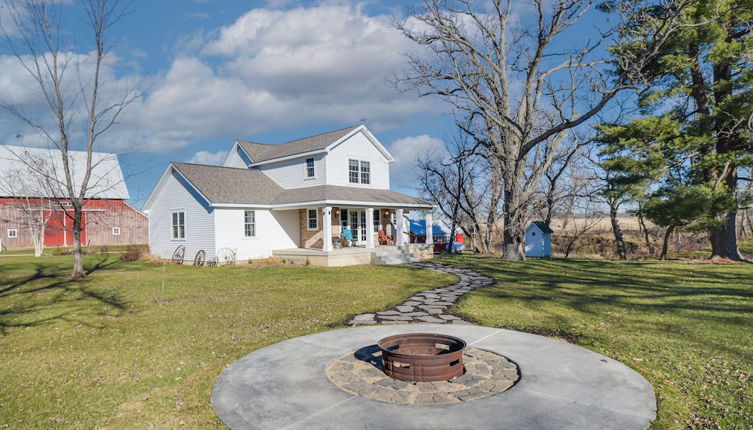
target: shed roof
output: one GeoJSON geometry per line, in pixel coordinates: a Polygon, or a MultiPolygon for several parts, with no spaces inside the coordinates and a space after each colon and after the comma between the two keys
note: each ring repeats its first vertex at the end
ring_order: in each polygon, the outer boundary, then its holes
{"type": "Polygon", "coordinates": [[[358,202],[368,202],[398,205],[402,204],[414,206],[418,205],[430,207],[431,202],[389,190],[327,185],[290,189],[283,189],[260,170],[173,162],[172,165],[213,204],[240,204],[281,205],[310,202],[329,201],[358,202]]]}
{"type": "MultiPolygon", "coordinates": [[[[0,145],[0,196],[19,197],[68,198],[61,152],[56,148],[37,148],[18,146],[0,145]],[[52,180],[42,180],[43,176],[52,180]]],[[[117,155],[112,153],[94,152],[92,156],[92,171],[85,197],[95,199],[129,199],[129,195],[121,169],[117,155]]],[[[87,151],[68,151],[68,159],[75,191],[78,194],[86,172],[87,151]]]]}
{"type": "Polygon", "coordinates": [[[268,144],[251,142],[239,140],[238,143],[247,153],[252,159],[254,163],[262,162],[287,156],[325,149],[352,131],[359,127],[359,124],[341,129],[324,133],[279,144],[268,144]]]}
{"type": "Polygon", "coordinates": [[[553,230],[549,227],[549,225],[542,221],[535,221],[530,224],[528,228],[535,225],[537,227],[544,233],[547,234],[552,234],[553,230]]]}

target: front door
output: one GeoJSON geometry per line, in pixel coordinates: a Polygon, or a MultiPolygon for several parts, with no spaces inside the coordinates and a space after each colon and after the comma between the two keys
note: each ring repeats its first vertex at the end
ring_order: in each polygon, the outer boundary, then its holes
{"type": "Polygon", "coordinates": [[[365,245],[366,239],[366,211],[362,209],[348,209],[348,215],[349,219],[348,226],[352,231],[354,239],[358,245],[365,245]]]}

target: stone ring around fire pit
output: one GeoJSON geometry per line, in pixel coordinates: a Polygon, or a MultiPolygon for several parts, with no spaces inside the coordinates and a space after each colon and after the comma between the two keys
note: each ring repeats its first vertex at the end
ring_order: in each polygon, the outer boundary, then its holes
{"type": "Polygon", "coordinates": [[[466,348],[464,356],[464,365],[460,365],[460,376],[429,382],[410,382],[389,377],[382,366],[382,350],[377,344],[359,349],[354,353],[345,354],[334,361],[327,367],[326,374],[330,381],[345,392],[365,398],[378,401],[406,405],[442,405],[482,399],[505,391],[511,388],[519,380],[519,372],[516,364],[499,354],[475,348],[466,348]]]}

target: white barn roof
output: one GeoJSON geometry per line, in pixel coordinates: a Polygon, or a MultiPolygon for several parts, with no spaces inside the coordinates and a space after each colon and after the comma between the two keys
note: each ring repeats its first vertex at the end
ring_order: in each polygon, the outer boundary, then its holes
{"type": "MultiPolygon", "coordinates": [[[[61,151],[54,149],[0,145],[0,197],[26,197],[67,198],[61,151]],[[54,179],[48,184],[43,184],[42,176],[48,176],[54,179]]],[[[116,154],[96,152],[92,154],[92,172],[85,197],[92,199],[129,199],[129,195],[116,154]]],[[[68,151],[69,164],[73,173],[73,181],[77,194],[84,179],[87,153],[83,151],[68,151]]]]}

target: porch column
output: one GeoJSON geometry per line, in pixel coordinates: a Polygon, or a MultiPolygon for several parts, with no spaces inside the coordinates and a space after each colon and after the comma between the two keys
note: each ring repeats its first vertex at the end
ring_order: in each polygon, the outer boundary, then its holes
{"type": "Polygon", "coordinates": [[[374,208],[366,208],[366,248],[370,249],[375,247],[374,240],[374,208]]]}
{"type": "Polygon", "coordinates": [[[397,232],[396,237],[396,245],[401,246],[405,244],[404,237],[404,226],[403,213],[403,209],[396,209],[396,228],[397,232]]]}
{"type": "Polygon", "coordinates": [[[427,210],[425,213],[425,217],[426,227],[425,231],[426,237],[426,241],[425,243],[430,245],[433,244],[433,221],[432,210],[427,210]]]}
{"type": "Polygon", "coordinates": [[[332,230],[331,225],[332,221],[331,219],[332,207],[327,206],[322,209],[322,224],[323,244],[322,251],[328,252],[333,250],[332,241],[332,230]]]}

